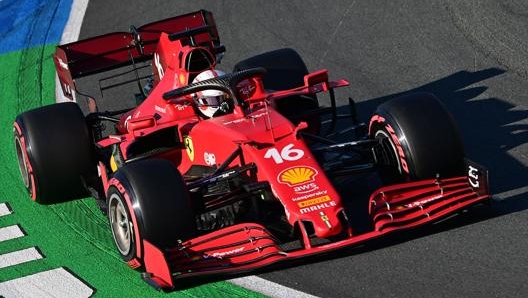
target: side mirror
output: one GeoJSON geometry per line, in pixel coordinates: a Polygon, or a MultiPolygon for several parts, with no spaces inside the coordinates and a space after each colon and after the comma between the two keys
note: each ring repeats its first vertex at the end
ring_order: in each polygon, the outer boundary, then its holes
{"type": "Polygon", "coordinates": [[[329,80],[328,74],[328,70],[324,69],[317,71],[305,75],[304,78],[304,83],[306,87],[313,86],[320,83],[328,83],[328,78],[329,80]]]}
{"type": "Polygon", "coordinates": [[[127,124],[127,128],[129,132],[131,132],[155,126],[156,124],[156,120],[152,117],[146,117],[144,118],[140,118],[130,119],[127,124]]]}

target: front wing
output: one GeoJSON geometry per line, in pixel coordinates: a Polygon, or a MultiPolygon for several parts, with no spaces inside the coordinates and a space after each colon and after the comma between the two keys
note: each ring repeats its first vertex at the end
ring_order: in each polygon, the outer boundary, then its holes
{"type": "Polygon", "coordinates": [[[145,254],[144,258],[145,270],[143,277],[148,283],[158,288],[173,288],[176,280],[183,278],[217,274],[244,273],[281,263],[357,245],[393,232],[413,228],[439,220],[467,208],[472,205],[489,201],[490,197],[487,187],[487,173],[479,172],[478,180],[473,180],[475,172],[468,172],[471,175],[441,180],[434,179],[401,184],[380,188],[371,195],[369,210],[372,228],[371,232],[355,235],[352,231],[346,239],[318,245],[312,244],[306,234],[302,235],[304,239],[304,248],[289,251],[282,248],[280,243],[264,226],[254,223],[245,223],[232,226],[183,242],[177,247],[163,251],[151,244],[147,240],[143,240],[145,254]],[[481,187],[475,188],[477,182],[481,187]]]}

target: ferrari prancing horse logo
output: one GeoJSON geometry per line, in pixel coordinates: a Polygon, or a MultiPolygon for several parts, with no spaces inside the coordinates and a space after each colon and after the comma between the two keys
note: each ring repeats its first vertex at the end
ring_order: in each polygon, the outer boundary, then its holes
{"type": "Polygon", "coordinates": [[[186,150],[187,153],[190,160],[193,161],[194,159],[194,150],[193,143],[191,137],[187,136],[185,137],[184,138],[184,143],[186,150]]]}

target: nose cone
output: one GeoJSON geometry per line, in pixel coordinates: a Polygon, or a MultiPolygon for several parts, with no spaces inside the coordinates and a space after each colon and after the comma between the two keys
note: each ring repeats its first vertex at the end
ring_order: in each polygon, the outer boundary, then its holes
{"type": "Polygon", "coordinates": [[[343,211],[342,207],[338,206],[338,203],[334,201],[328,196],[324,196],[310,200],[299,202],[299,211],[304,220],[312,223],[316,237],[325,238],[339,234],[343,229],[342,223],[339,218],[339,214],[343,211]]]}

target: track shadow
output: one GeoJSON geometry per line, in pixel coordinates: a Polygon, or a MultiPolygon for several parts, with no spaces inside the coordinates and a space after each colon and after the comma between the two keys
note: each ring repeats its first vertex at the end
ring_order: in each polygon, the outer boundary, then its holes
{"type": "MultiPolygon", "coordinates": [[[[476,99],[489,88],[482,85],[483,81],[505,73],[501,68],[490,68],[477,71],[461,71],[422,86],[403,92],[367,100],[357,103],[357,109],[362,121],[366,121],[378,105],[388,100],[413,92],[429,92],[435,94],[446,106],[453,115],[458,125],[464,141],[466,154],[469,158],[487,167],[490,173],[490,184],[492,193],[504,202],[497,211],[501,213],[508,213],[528,209],[528,198],[526,186],[526,179],[527,167],[507,152],[516,148],[528,141],[528,125],[514,124],[528,117],[528,111],[515,110],[513,105],[505,100],[498,98],[492,98],[476,99]]],[[[343,114],[349,108],[341,107],[343,114]]]]}
{"type": "MultiPolygon", "coordinates": [[[[491,68],[473,72],[461,71],[422,86],[402,92],[361,101],[355,104],[360,120],[368,123],[369,118],[379,105],[391,99],[411,93],[420,92],[427,92],[435,94],[446,106],[456,120],[463,138],[467,157],[488,168],[491,192],[494,199],[490,205],[482,205],[473,207],[468,211],[433,225],[429,225],[408,231],[403,231],[375,241],[358,249],[352,249],[353,253],[360,253],[373,250],[441,232],[508,214],[528,209],[527,167],[507,152],[528,142],[528,125],[514,124],[528,117],[528,111],[515,110],[513,105],[507,101],[499,98],[477,98],[488,89],[483,81],[504,74],[504,70],[496,68],[491,68]]],[[[366,208],[360,205],[363,200],[367,200],[371,190],[360,191],[354,186],[351,191],[360,202],[352,202],[352,207],[366,208]]],[[[339,123],[338,129],[345,129],[351,122],[344,121],[339,123]]],[[[339,106],[339,113],[346,114],[349,110],[348,106],[339,106]]],[[[346,256],[351,251],[345,251],[342,255],[346,256]]],[[[333,255],[337,259],[341,253],[333,255]]],[[[360,212],[354,216],[361,216],[360,212]]],[[[322,257],[319,261],[327,259],[322,257]]],[[[368,219],[368,215],[362,217],[368,219]]]]}

